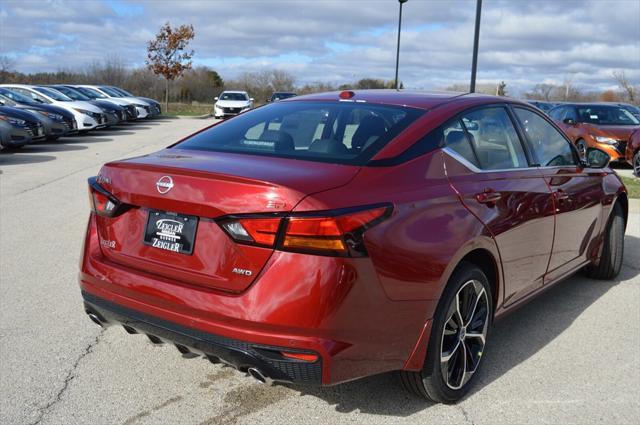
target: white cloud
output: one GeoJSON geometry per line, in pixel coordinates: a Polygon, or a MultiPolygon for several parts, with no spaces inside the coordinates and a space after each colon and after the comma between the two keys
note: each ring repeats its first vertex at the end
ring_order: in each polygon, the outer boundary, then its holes
{"type": "MultiPolygon", "coordinates": [[[[146,43],[164,22],[193,24],[197,33],[192,47],[196,50],[195,62],[212,66],[226,79],[243,71],[277,67],[294,72],[300,82],[322,81],[345,82],[364,77],[393,79],[398,5],[397,0],[282,1],[242,0],[218,2],[192,1],[118,2],[118,9],[103,1],[72,2],[61,0],[42,2],[4,0],[0,5],[0,54],[12,55],[19,70],[30,72],[80,67],[106,56],[119,56],[129,66],[140,66],[144,63],[146,43]]],[[[612,86],[611,72],[622,68],[633,82],[640,82],[640,2],[636,0],[600,1],[494,1],[484,1],[483,7],[478,78],[483,81],[505,81],[512,87],[523,87],[540,82],[560,82],[571,74],[574,84],[602,88],[612,86]]],[[[406,87],[435,88],[469,81],[475,2],[471,0],[410,0],[404,7],[400,75],[406,87]]]]}

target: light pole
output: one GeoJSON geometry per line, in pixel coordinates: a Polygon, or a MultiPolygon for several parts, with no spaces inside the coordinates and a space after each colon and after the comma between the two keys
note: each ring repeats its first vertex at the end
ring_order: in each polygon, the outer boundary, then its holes
{"type": "Polygon", "coordinates": [[[399,21],[398,26],[397,49],[396,58],[395,81],[395,89],[397,90],[399,87],[398,75],[399,67],[399,60],[400,40],[401,26],[402,14],[402,10],[403,4],[407,2],[409,0],[398,0],[399,2],[399,21]]]}
{"type": "Polygon", "coordinates": [[[471,75],[470,90],[471,93],[475,92],[476,80],[477,61],[479,40],[482,0],[477,0],[476,9],[475,29],[474,40],[473,54],[471,75]]]}

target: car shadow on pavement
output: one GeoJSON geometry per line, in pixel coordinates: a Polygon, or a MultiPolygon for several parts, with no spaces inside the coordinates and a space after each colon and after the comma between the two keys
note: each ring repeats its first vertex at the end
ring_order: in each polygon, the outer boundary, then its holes
{"type": "Polygon", "coordinates": [[[20,152],[16,150],[9,150],[0,153],[0,166],[5,166],[27,164],[37,163],[50,161],[56,159],[56,157],[49,155],[35,155],[27,153],[20,152]]]}
{"type": "Polygon", "coordinates": [[[78,144],[91,143],[110,142],[114,140],[113,138],[108,138],[96,136],[92,135],[93,136],[88,136],[82,135],[84,136],[80,136],[69,138],[60,139],[56,144],[63,145],[74,145],[78,144]]]}
{"type": "MultiPolygon", "coordinates": [[[[487,350],[484,364],[467,397],[471,396],[538,352],[560,335],[591,305],[612,288],[621,282],[631,279],[640,274],[638,255],[640,251],[640,238],[628,235],[625,239],[625,249],[629,254],[625,255],[625,262],[619,276],[613,281],[590,279],[580,272],[571,278],[552,287],[531,301],[495,323],[487,350]]],[[[398,374],[393,372],[365,378],[332,387],[289,387],[305,395],[312,395],[335,406],[336,411],[345,413],[357,410],[363,413],[405,417],[434,405],[408,393],[401,387],[398,374]]]]}
{"type": "Polygon", "coordinates": [[[118,128],[113,129],[103,130],[102,131],[91,134],[95,137],[113,136],[132,135],[137,134],[133,131],[129,131],[134,129],[118,128]]]}
{"type": "Polygon", "coordinates": [[[28,145],[22,148],[21,152],[15,152],[19,155],[22,153],[28,154],[39,153],[51,153],[71,151],[75,151],[84,150],[88,148],[85,146],[79,146],[59,141],[48,143],[36,143],[28,145]]]}

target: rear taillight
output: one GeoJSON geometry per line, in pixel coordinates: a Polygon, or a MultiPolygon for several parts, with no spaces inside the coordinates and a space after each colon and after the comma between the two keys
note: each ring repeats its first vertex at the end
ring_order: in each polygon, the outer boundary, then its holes
{"type": "Polygon", "coordinates": [[[98,215],[106,217],[114,217],[120,214],[126,210],[126,205],[121,203],[117,198],[97,183],[96,177],[88,178],[90,203],[91,209],[98,215]]]}
{"type": "Polygon", "coordinates": [[[229,217],[219,221],[222,228],[238,243],[274,248],[280,250],[333,256],[360,257],[367,255],[364,243],[363,235],[366,230],[386,219],[391,213],[392,209],[391,205],[379,205],[371,207],[355,208],[309,213],[302,213],[287,215],[274,215],[262,216],[258,215],[229,217]]]}

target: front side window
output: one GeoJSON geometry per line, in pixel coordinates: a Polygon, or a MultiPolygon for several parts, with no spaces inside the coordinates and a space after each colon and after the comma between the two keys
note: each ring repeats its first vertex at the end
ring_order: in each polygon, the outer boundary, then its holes
{"type": "Polygon", "coordinates": [[[557,107],[549,111],[549,116],[553,119],[558,121],[562,121],[565,111],[566,107],[557,107]]]}
{"type": "Polygon", "coordinates": [[[523,128],[527,138],[527,142],[535,158],[536,162],[542,166],[568,166],[577,164],[576,159],[569,143],[552,125],[539,115],[527,109],[515,107],[514,111],[523,128]]]}
{"type": "Polygon", "coordinates": [[[577,123],[578,118],[577,117],[575,108],[571,106],[565,108],[565,112],[561,118],[563,121],[567,119],[570,119],[577,123]]]}
{"type": "Polygon", "coordinates": [[[176,148],[250,154],[358,165],[363,165],[396,136],[425,112],[418,109],[395,106],[387,106],[350,102],[277,102],[240,115],[193,136],[175,146],[176,148]]]}
{"type": "Polygon", "coordinates": [[[467,113],[462,116],[462,122],[467,132],[481,168],[487,170],[515,169],[528,167],[528,162],[517,133],[504,107],[487,107],[467,113]]]}

